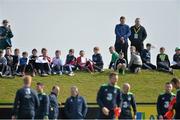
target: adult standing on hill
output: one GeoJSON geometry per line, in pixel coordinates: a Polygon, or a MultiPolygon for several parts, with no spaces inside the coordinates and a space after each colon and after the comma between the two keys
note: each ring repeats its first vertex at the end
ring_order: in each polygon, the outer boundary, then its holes
{"type": "Polygon", "coordinates": [[[131,42],[131,46],[135,46],[138,53],[139,51],[140,55],[141,53],[144,48],[144,44],[143,43],[147,36],[146,30],[145,29],[140,23],[140,18],[136,18],[135,21],[135,25],[130,28],[131,30],[131,34],[129,38],[131,42]]]}
{"type": "Polygon", "coordinates": [[[11,40],[12,36],[13,38],[13,33],[12,33],[10,25],[7,24],[9,23],[8,20],[3,20],[2,22],[2,26],[0,26],[0,49],[2,49],[2,50],[7,48],[8,47],[12,47],[11,40]]]}
{"type": "Polygon", "coordinates": [[[126,60],[128,62],[127,56],[128,44],[128,39],[131,34],[131,32],[129,26],[125,24],[125,20],[126,20],[124,16],[121,16],[120,19],[120,24],[117,24],[115,28],[116,39],[115,44],[115,49],[117,53],[123,52],[126,60]]]}

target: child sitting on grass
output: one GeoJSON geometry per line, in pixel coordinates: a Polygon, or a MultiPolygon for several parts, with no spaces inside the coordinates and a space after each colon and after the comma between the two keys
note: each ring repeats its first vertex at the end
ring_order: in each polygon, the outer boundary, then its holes
{"type": "Polygon", "coordinates": [[[155,70],[156,68],[156,66],[151,63],[151,53],[150,52],[151,48],[151,44],[149,43],[146,44],[146,49],[143,50],[141,54],[142,61],[143,63],[142,68],[144,69],[155,70]]]}
{"type": "Polygon", "coordinates": [[[11,77],[12,77],[13,73],[13,57],[12,53],[11,48],[7,47],[9,48],[6,48],[4,57],[6,58],[7,62],[7,68],[5,74],[6,76],[11,77]]]}
{"type": "Polygon", "coordinates": [[[80,55],[77,59],[77,66],[79,70],[86,70],[91,73],[95,71],[94,70],[92,63],[88,60],[87,59],[85,56],[85,53],[82,49],[79,54],[80,55]]]}
{"type": "Polygon", "coordinates": [[[38,58],[37,53],[37,49],[34,48],[32,51],[32,55],[29,56],[29,67],[31,68],[32,76],[35,76],[37,73],[38,68],[36,62],[36,61],[38,58]]]}
{"type": "Polygon", "coordinates": [[[122,52],[119,53],[119,58],[117,59],[115,63],[114,70],[119,72],[120,73],[124,75],[125,73],[126,68],[127,64],[126,59],[124,57],[124,53],[122,52]]]}
{"type": "Polygon", "coordinates": [[[74,55],[74,49],[70,49],[69,52],[69,53],[66,57],[66,61],[64,67],[64,68],[66,72],[69,76],[74,76],[74,72],[72,71],[75,71],[77,67],[76,64],[77,64],[76,57],[74,55]]]}
{"type": "Polygon", "coordinates": [[[0,76],[3,77],[6,69],[7,67],[7,61],[5,57],[3,55],[3,50],[0,50],[0,76]]]}
{"type": "Polygon", "coordinates": [[[28,57],[28,53],[27,52],[23,52],[22,55],[22,56],[19,60],[18,70],[17,71],[17,75],[24,76],[26,71],[26,67],[27,67],[29,61],[28,57]]]}
{"type": "Polygon", "coordinates": [[[128,66],[130,71],[134,73],[139,73],[141,70],[142,65],[142,61],[140,56],[139,53],[136,52],[136,48],[133,46],[131,46],[130,49],[131,54],[131,58],[128,66]]]}
{"type": "Polygon", "coordinates": [[[51,59],[48,55],[47,50],[46,48],[42,48],[41,53],[43,54],[41,55],[40,55],[36,61],[38,68],[40,71],[41,76],[49,76],[47,75],[51,74],[50,63],[51,65],[51,59]]]}
{"type": "Polygon", "coordinates": [[[180,69],[180,47],[176,47],[174,56],[173,57],[173,66],[172,64],[171,68],[176,69],[180,69]]]}
{"type": "Polygon", "coordinates": [[[61,51],[60,50],[56,50],[55,52],[55,56],[52,61],[52,74],[57,74],[62,75],[63,69],[63,62],[60,56],[61,56],[61,51]]]}
{"type": "Polygon", "coordinates": [[[110,54],[112,54],[111,59],[109,66],[109,70],[110,69],[114,68],[114,65],[116,61],[119,57],[119,54],[116,52],[114,47],[112,46],[110,46],[109,49],[110,54]]]}
{"type": "Polygon", "coordinates": [[[13,60],[13,65],[12,69],[13,71],[13,75],[16,75],[17,73],[18,66],[20,58],[20,51],[17,47],[14,51],[13,60]]]}
{"type": "Polygon", "coordinates": [[[99,50],[100,52],[99,47],[94,47],[93,51],[94,53],[92,57],[93,66],[95,71],[102,72],[103,70],[103,65],[104,65],[101,54],[100,55],[99,50]]]}
{"type": "Polygon", "coordinates": [[[168,72],[172,74],[173,74],[173,70],[174,69],[170,68],[170,63],[169,58],[167,54],[165,54],[165,49],[166,48],[162,47],[160,48],[160,52],[157,56],[156,62],[157,64],[157,69],[161,71],[168,72]]]}

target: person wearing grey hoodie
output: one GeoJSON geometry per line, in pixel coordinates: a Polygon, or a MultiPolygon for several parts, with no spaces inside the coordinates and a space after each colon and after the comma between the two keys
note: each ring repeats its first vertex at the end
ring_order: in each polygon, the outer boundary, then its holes
{"type": "Polygon", "coordinates": [[[140,56],[139,53],[136,52],[136,48],[133,46],[130,47],[131,55],[131,59],[128,66],[130,71],[134,73],[136,73],[140,72],[142,65],[142,61],[140,56]]]}

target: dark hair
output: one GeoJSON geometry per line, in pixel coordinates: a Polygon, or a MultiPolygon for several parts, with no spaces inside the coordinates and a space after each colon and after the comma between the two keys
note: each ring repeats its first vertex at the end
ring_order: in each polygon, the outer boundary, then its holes
{"type": "Polygon", "coordinates": [[[151,47],[151,43],[147,43],[146,46],[147,47],[151,47]]]}
{"type": "Polygon", "coordinates": [[[44,84],[40,82],[39,81],[36,85],[44,86],[44,84]]]}
{"type": "Polygon", "coordinates": [[[113,78],[111,77],[116,76],[119,74],[116,72],[112,72],[109,74],[109,78],[113,78]]]}
{"type": "Polygon", "coordinates": [[[165,50],[165,48],[163,47],[161,47],[160,50],[165,50]]]}
{"type": "Polygon", "coordinates": [[[94,46],[94,50],[95,50],[99,51],[100,49],[100,48],[96,46],[95,48],[94,46]]]}
{"type": "Polygon", "coordinates": [[[42,48],[41,51],[41,52],[46,51],[48,50],[46,48],[42,48]]]}
{"type": "Polygon", "coordinates": [[[119,52],[119,55],[124,55],[124,53],[123,52],[119,52]]]}
{"type": "Polygon", "coordinates": [[[124,15],[123,17],[122,15],[120,18],[121,21],[121,19],[125,19],[124,15]]]}
{"type": "Polygon", "coordinates": [[[60,50],[56,50],[55,53],[57,53],[62,52],[60,50]]]}
{"type": "Polygon", "coordinates": [[[22,55],[28,55],[28,53],[27,52],[23,52],[22,55]]]}
{"type": "Polygon", "coordinates": [[[74,49],[70,49],[69,52],[74,52],[74,49]]]}
{"type": "Polygon", "coordinates": [[[166,82],[165,85],[167,85],[171,84],[171,82],[166,82]]]}
{"type": "Polygon", "coordinates": [[[111,46],[108,48],[111,49],[115,47],[111,46]]]}
{"type": "Polygon", "coordinates": [[[37,49],[34,48],[32,51],[33,53],[33,51],[37,52],[37,49]]]}
{"type": "Polygon", "coordinates": [[[172,78],[171,83],[172,83],[176,84],[180,82],[180,80],[177,78],[172,78]]]}
{"type": "Polygon", "coordinates": [[[3,24],[8,23],[8,19],[7,21],[6,19],[2,21],[3,24]]]}
{"type": "Polygon", "coordinates": [[[84,50],[80,50],[80,53],[84,52],[84,50]]]}
{"type": "Polygon", "coordinates": [[[16,52],[20,50],[17,48],[13,50],[16,52]]]}

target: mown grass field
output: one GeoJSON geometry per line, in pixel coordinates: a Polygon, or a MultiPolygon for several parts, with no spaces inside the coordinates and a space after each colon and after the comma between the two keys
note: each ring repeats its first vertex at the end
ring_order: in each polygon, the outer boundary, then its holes
{"type": "MultiPolygon", "coordinates": [[[[101,84],[108,82],[108,75],[110,71],[106,70],[105,72],[101,73],[90,74],[85,72],[77,72],[76,71],[75,76],[72,77],[65,75],[60,76],[56,75],[47,77],[43,77],[37,76],[33,78],[33,88],[35,88],[36,83],[39,82],[43,82],[45,85],[45,91],[48,95],[53,85],[59,85],[61,89],[60,94],[58,98],[60,103],[61,102],[65,102],[66,98],[70,95],[70,88],[73,84],[79,87],[80,94],[86,98],[87,102],[96,102],[96,95],[99,88],[101,84]]],[[[135,95],[137,103],[138,102],[156,102],[157,97],[159,93],[162,93],[164,88],[164,83],[171,80],[173,76],[180,77],[180,71],[175,71],[175,75],[171,75],[167,73],[165,73],[154,71],[142,71],[141,73],[137,74],[128,73],[124,75],[119,75],[119,79],[118,84],[121,87],[124,82],[129,82],[132,86],[131,93],[132,91],[135,95]]],[[[0,78],[0,103],[12,103],[14,99],[16,91],[16,90],[22,86],[22,78],[20,77],[13,78],[15,79],[0,78]]]]}

